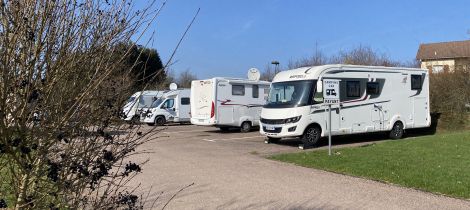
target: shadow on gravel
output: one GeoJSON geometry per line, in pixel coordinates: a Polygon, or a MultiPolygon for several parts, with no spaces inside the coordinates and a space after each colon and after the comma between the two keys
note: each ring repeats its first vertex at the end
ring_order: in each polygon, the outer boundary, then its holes
{"type": "MultiPolygon", "coordinates": [[[[243,133],[240,130],[240,128],[228,128],[228,130],[221,130],[219,129],[215,130],[211,130],[205,131],[203,132],[212,133],[222,134],[226,134],[243,133]]],[[[254,128],[249,132],[247,133],[259,133],[259,128],[254,128]]]]}
{"type": "MultiPolygon", "coordinates": [[[[332,145],[341,145],[356,144],[371,143],[389,140],[391,139],[388,136],[388,132],[378,132],[376,133],[353,134],[349,135],[335,136],[332,137],[332,145]]],[[[404,139],[408,138],[424,136],[429,135],[434,135],[436,131],[435,127],[431,126],[432,127],[426,128],[412,129],[406,130],[404,135],[404,139]]],[[[284,139],[274,144],[294,147],[298,147],[302,143],[299,138],[290,138],[288,139],[284,139]]],[[[328,137],[322,138],[317,146],[313,148],[305,148],[307,149],[311,149],[328,146],[328,137]]]]}

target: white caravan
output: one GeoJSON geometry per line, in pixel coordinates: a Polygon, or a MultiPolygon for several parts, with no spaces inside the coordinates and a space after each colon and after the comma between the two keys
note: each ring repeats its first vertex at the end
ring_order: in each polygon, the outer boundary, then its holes
{"type": "Polygon", "coordinates": [[[391,67],[356,66],[352,65],[326,65],[313,67],[305,67],[278,73],[273,80],[270,90],[269,98],[261,113],[261,126],[260,133],[268,137],[268,141],[276,141],[284,137],[301,137],[304,146],[314,146],[320,138],[328,134],[327,123],[328,117],[327,106],[323,105],[322,79],[333,79],[340,80],[339,93],[340,101],[339,105],[332,105],[332,118],[331,135],[337,135],[389,131],[391,139],[397,139],[403,137],[404,129],[426,127],[430,126],[431,120],[429,109],[429,82],[428,71],[423,69],[391,67]]]}
{"type": "Polygon", "coordinates": [[[175,85],[174,89],[167,92],[160,98],[152,103],[152,105],[144,112],[142,112],[140,120],[145,123],[152,125],[163,125],[168,122],[172,122],[181,123],[190,122],[190,89],[177,89],[175,85]]]}
{"type": "Polygon", "coordinates": [[[133,120],[138,122],[140,118],[141,111],[145,108],[150,106],[153,102],[162,96],[166,91],[144,91],[140,92],[141,91],[134,93],[127,101],[122,110],[122,117],[125,121],[129,121],[133,120]]]}
{"type": "Polygon", "coordinates": [[[225,78],[218,77],[205,80],[198,80],[192,81],[191,88],[191,97],[193,100],[191,106],[191,123],[196,125],[213,126],[217,127],[224,131],[230,128],[240,128],[242,132],[246,132],[251,131],[252,127],[259,126],[259,118],[262,107],[265,103],[269,89],[269,82],[263,81],[258,81],[259,77],[259,72],[255,69],[250,69],[249,79],[225,78]]]}

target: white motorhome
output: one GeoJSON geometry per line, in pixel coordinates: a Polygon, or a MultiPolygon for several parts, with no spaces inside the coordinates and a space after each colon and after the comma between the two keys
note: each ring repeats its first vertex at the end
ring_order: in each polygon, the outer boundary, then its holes
{"type": "Polygon", "coordinates": [[[231,128],[239,128],[243,132],[251,131],[252,127],[259,126],[259,118],[262,107],[266,101],[270,83],[265,81],[259,81],[259,72],[255,69],[250,69],[249,74],[250,79],[228,78],[224,78],[218,77],[205,80],[198,80],[192,81],[191,88],[191,97],[193,100],[191,106],[191,123],[196,125],[211,126],[217,127],[225,131],[231,128]]]}
{"type": "Polygon", "coordinates": [[[268,103],[262,108],[260,133],[268,137],[268,140],[273,142],[285,137],[301,137],[304,146],[314,146],[320,138],[328,134],[327,124],[328,116],[327,107],[323,103],[322,83],[323,79],[333,79],[340,80],[339,91],[340,105],[332,105],[331,135],[337,135],[388,131],[392,139],[397,139],[403,137],[404,129],[426,127],[430,126],[431,120],[429,109],[429,82],[428,71],[423,69],[392,67],[382,67],[343,65],[323,65],[325,66],[305,67],[281,72],[276,75],[271,85],[268,103]]]}
{"type": "Polygon", "coordinates": [[[151,106],[144,112],[142,112],[140,120],[145,123],[152,125],[163,125],[168,122],[183,123],[190,122],[190,89],[178,89],[174,86],[159,99],[153,102],[151,106]]]}
{"type": "Polygon", "coordinates": [[[140,91],[135,93],[127,100],[127,101],[122,110],[122,119],[126,121],[139,121],[141,112],[143,109],[148,107],[156,100],[162,96],[167,91],[140,91]]]}

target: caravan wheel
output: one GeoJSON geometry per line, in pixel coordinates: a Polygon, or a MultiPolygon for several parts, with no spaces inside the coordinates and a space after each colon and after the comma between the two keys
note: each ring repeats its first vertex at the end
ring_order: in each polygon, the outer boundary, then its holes
{"type": "Polygon", "coordinates": [[[157,116],[155,119],[155,123],[157,126],[161,126],[165,124],[166,121],[164,117],[162,116],[157,116]]]}
{"type": "Polygon", "coordinates": [[[319,142],[321,135],[321,131],[320,127],[314,125],[306,128],[302,137],[301,136],[301,140],[304,145],[304,147],[310,147],[314,146],[319,142]]]}
{"type": "Polygon", "coordinates": [[[251,123],[252,122],[245,121],[247,122],[243,122],[241,126],[241,132],[245,133],[251,131],[252,128],[251,123]]]}
{"type": "Polygon", "coordinates": [[[398,139],[402,138],[402,137],[404,133],[403,127],[403,123],[399,121],[397,121],[393,126],[392,130],[390,132],[389,137],[392,139],[398,139]]]}

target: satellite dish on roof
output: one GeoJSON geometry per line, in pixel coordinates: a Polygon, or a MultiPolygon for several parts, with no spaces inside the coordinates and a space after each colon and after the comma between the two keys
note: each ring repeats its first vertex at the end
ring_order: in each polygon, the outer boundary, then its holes
{"type": "Polygon", "coordinates": [[[257,81],[259,80],[261,75],[260,74],[259,70],[255,68],[250,68],[248,71],[248,79],[253,81],[257,81]]]}
{"type": "Polygon", "coordinates": [[[169,87],[171,91],[172,90],[177,90],[177,88],[178,88],[176,83],[171,83],[169,87]]]}

